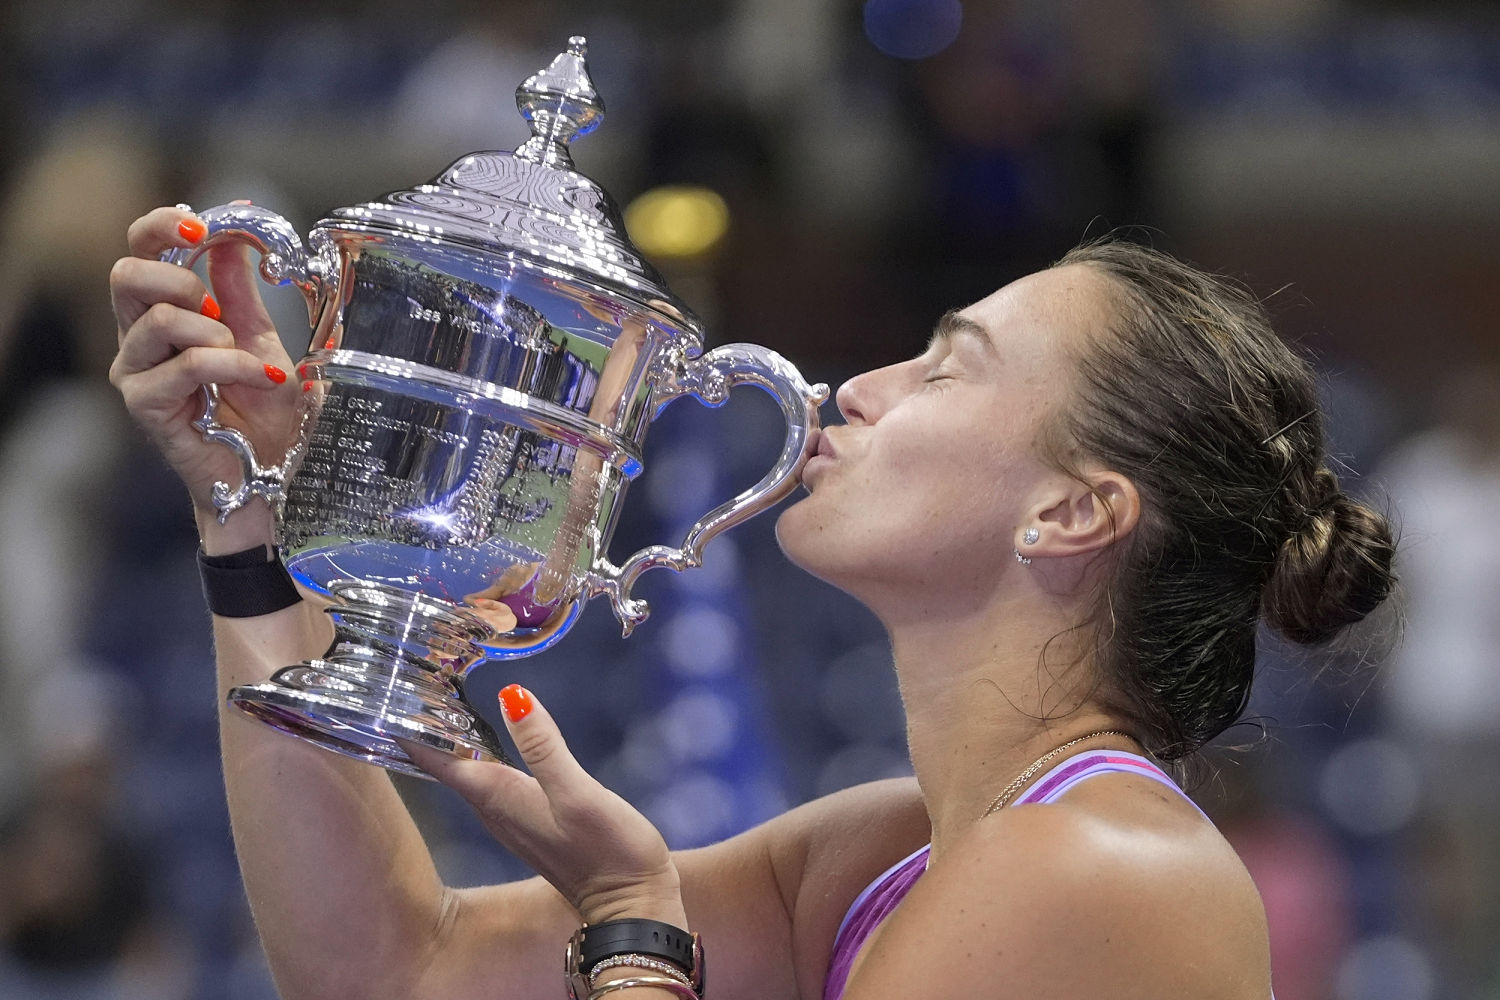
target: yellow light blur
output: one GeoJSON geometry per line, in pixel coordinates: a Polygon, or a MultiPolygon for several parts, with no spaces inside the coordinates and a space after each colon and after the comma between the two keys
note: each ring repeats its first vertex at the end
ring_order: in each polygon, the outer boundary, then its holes
{"type": "Polygon", "coordinates": [[[697,186],[675,185],[655,188],[640,195],[626,207],[624,214],[625,225],[632,240],[645,255],[655,257],[690,258],[707,253],[722,240],[729,227],[729,209],[724,199],[711,189],[697,186]]]}

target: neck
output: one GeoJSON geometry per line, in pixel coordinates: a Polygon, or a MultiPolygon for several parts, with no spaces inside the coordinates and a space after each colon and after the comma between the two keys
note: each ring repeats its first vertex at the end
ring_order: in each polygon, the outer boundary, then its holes
{"type": "MultiPolygon", "coordinates": [[[[1021,598],[957,614],[923,613],[883,616],[891,637],[896,670],[906,711],[909,752],[932,825],[933,857],[981,820],[993,800],[1034,761],[1063,744],[1093,732],[1122,728],[1122,720],[1096,702],[1092,663],[1076,640],[1069,641],[1067,630],[1075,622],[1064,610],[1021,598]]],[[[1134,742],[1115,735],[1080,742],[1074,752],[1106,747],[1140,749],[1134,742]]]]}

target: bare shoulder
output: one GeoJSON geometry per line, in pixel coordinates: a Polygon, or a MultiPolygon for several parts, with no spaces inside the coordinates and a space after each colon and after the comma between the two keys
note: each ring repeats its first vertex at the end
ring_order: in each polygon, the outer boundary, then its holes
{"type": "Polygon", "coordinates": [[[760,984],[765,998],[769,957],[789,956],[791,963],[782,970],[795,982],[794,995],[820,996],[834,937],[844,914],[859,892],[883,871],[927,842],[929,831],[926,813],[915,779],[896,779],[857,786],[811,801],[726,842],[677,855],[689,917],[709,939],[709,930],[723,930],[712,939],[734,941],[729,956],[716,944],[714,961],[722,984],[738,980],[760,984]]]}
{"type": "Polygon", "coordinates": [[[795,870],[798,891],[792,914],[795,932],[801,997],[820,997],[837,932],[849,908],[862,891],[881,874],[928,843],[931,833],[927,811],[915,778],[883,781],[857,786],[816,801],[788,814],[783,855],[791,865],[799,851],[802,857],[795,870]]]}
{"type": "Polygon", "coordinates": [[[737,837],[708,847],[677,853],[676,860],[686,882],[716,883],[726,871],[747,864],[769,866],[779,887],[786,910],[791,913],[806,902],[809,888],[827,890],[844,881],[859,882],[855,893],[891,864],[925,844],[930,833],[926,811],[915,779],[905,778],[866,783],[807,802],[737,837]]]}
{"type": "Polygon", "coordinates": [[[850,880],[858,882],[855,894],[892,864],[926,844],[931,832],[922,796],[914,777],[866,783],[814,800],[773,821],[772,832],[779,859],[787,876],[806,888],[810,879],[817,884],[850,880]]]}
{"type": "Polygon", "coordinates": [[[1092,779],[1055,804],[1017,807],[985,820],[942,852],[873,939],[851,977],[846,1000],[946,997],[972,991],[976,982],[1005,982],[1014,995],[1038,998],[1106,995],[1117,998],[1263,1000],[1270,996],[1269,955],[1262,904],[1246,870],[1224,838],[1186,802],[1142,777],[1122,775],[1092,779]]]}

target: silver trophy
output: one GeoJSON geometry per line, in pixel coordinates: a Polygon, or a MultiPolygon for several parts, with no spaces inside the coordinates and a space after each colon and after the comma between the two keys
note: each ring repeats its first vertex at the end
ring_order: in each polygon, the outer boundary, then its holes
{"type": "Polygon", "coordinates": [[[794,488],[827,387],[808,384],[780,354],[756,345],[732,344],[703,353],[701,323],[627,240],[617,208],[598,185],[573,170],[568,143],[599,126],[605,110],[586,73],[584,38],[573,37],[564,53],[517,89],[517,104],[532,133],[514,152],[476,152],[457,161],[431,183],[331,213],[314,226],[307,248],[288,222],[264,208],[232,204],[200,213],[209,233],[198,245],[165,257],[189,267],[209,245],[244,240],[260,250],[263,277],[303,291],[314,333],[298,373],[305,383],[297,439],[278,465],[263,466],[242,434],[217,424],[217,387],[204,386],[203,435],[235,450],[244,466],[241,485],[216,484],[213,499],[221,521],[258,493],[276,510],[281,555],[297,582],[326,597],[336,639],[324,656],[279,670],[269,682],[232,689],[231,704],[283,731],[397,771],[419,774],[400,744],[413,740],[464,758],[505,760],[496,732],[464,701],[463,680],[479,662],[534,653],[560,640],[590,597],[605,595],[628,634],[649,612],[631,588],[647,569],[696,567],[709,539],[777,502],[794,488]],[[656,413],[682,395],[716,407],[737,384],[758,385],[778,400],[788,425],[782,453],[759,483],[698,519],[679,547],[649,546],[615,566],[606,556],[627,484],[642,471],[643,439],[656,413]]]}

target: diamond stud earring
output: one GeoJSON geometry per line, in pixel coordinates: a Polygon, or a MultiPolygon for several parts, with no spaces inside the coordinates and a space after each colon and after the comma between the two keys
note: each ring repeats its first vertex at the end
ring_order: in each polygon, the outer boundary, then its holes
{"type": "MultiPolygon", "coordinates": [[[[1022,542],[1028,545],[1036,543],[1040,538],[1039,530],[1035,528],[1028,528],[1023,534],[1022,542]]],[[[1018,562],[1024,565],[1030,565],[1032,561],[1031,557],[1023,556],[1018,548],[1013,550],[1016,558],[1018,562]]]]}

